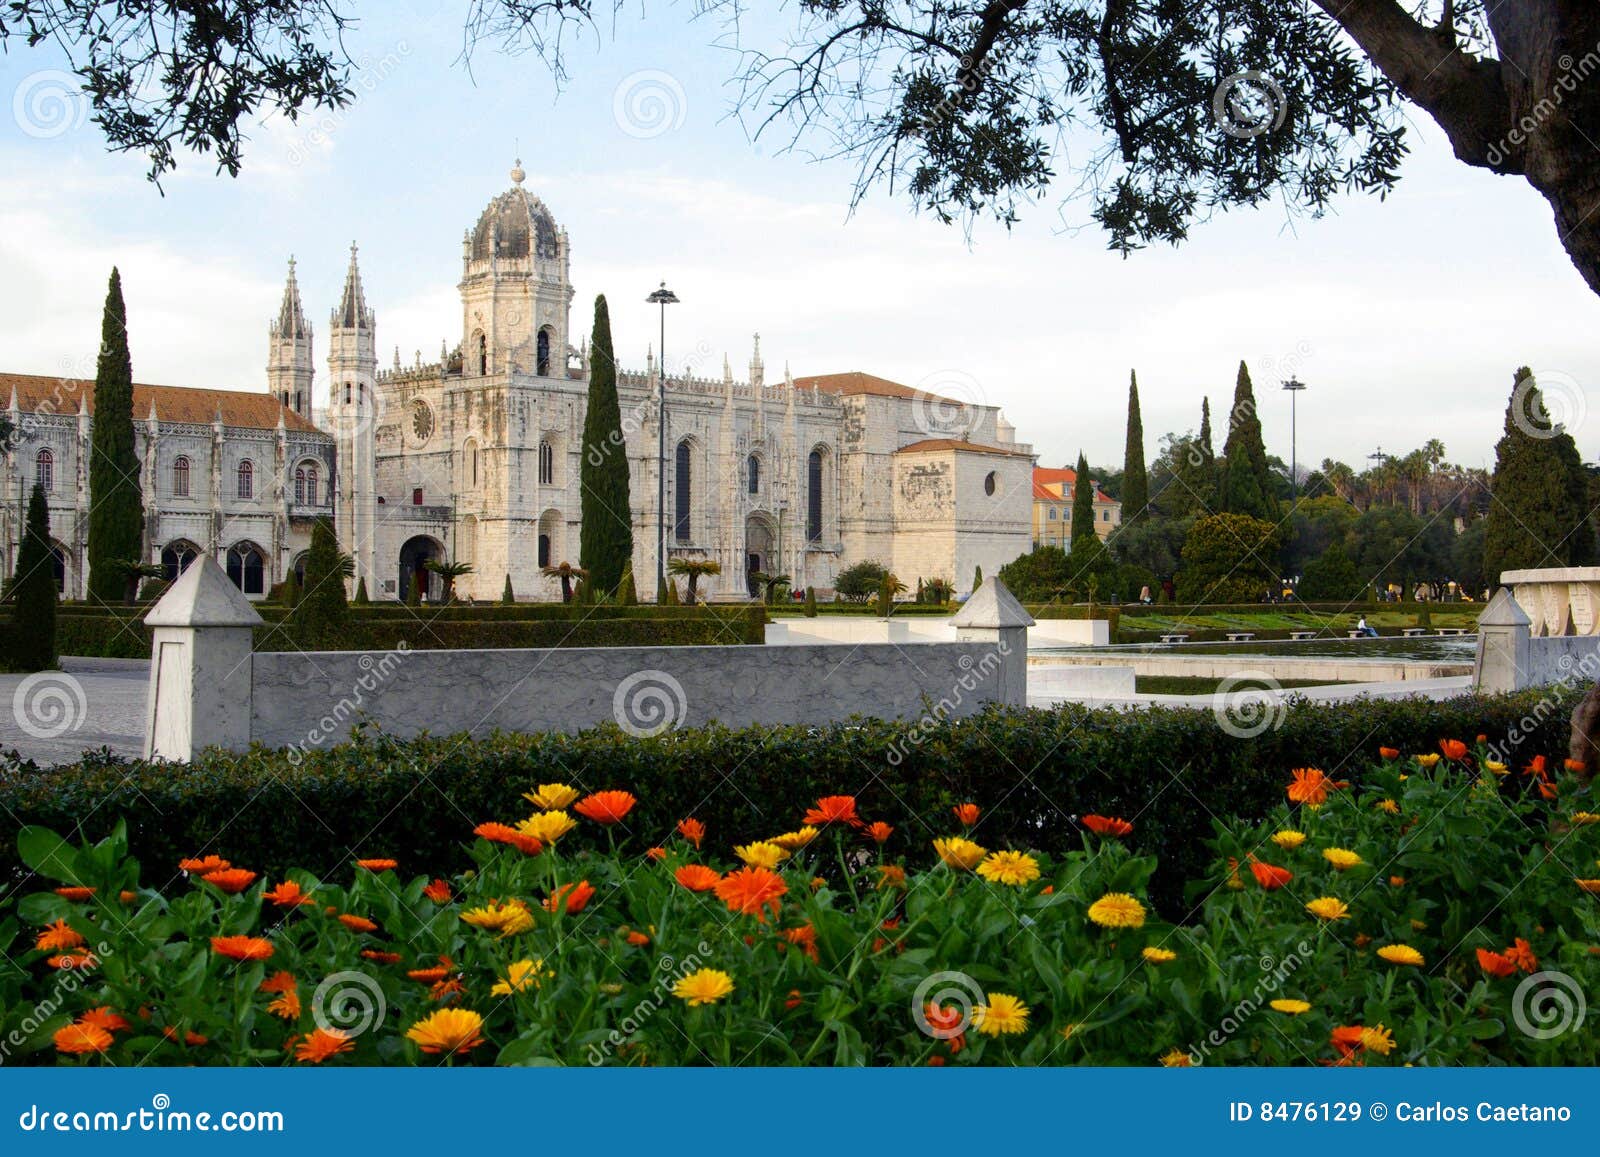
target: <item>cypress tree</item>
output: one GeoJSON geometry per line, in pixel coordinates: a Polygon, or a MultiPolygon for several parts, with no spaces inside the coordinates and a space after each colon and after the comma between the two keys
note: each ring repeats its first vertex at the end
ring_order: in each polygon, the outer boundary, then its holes
{"type": "Polygon", "coordinates": [[[604,295],[596,297],[590,351],[590,372],[580,472],[581,504],[580,565],[588,571],[590,588],[608,596],[617,590],[633,552],[628,464],[623,440],[609,312],[604,295]]]}
{"type": "Polygon", "coordinates": [[[1145,512],[1149,502],[1148,483],[1143,443],[1142,424],[1137,386],[1136,374],[1130,371],[1130,382],[1124,466],[1122,484],[1122,523],[1127,524],[1133,522],[1145,512]]]}
{"type": "Polygon", "coordinates": [[[57,593],[50,537],[48,504],[41,484],[35,481],[30,498],[26,525],[10,590],[13,604],[8,664],[15,670],[34,671],[55,667],[55,633],[57,593]]]}
{"type": "Polygon", "coordinates": [[[631,562],[624,569],[622,581],[618,589],[617,604],[627,606],[636,605],[638,600],[631,562]]]}
{"type": "Polygon", "coordinates": [[[1501,437],[1496,446],[1496,463],[1490,484],[1492,498],[1486,518],[1483,568],[1490,585],[1497,584],[1504,570],[1586,565],[1594,555],[1593,532],[1588,520],[1587,477],[1571,435],[1553,427],[1530,369],[1518,369],[1501,437]]]}
{"type": "Polygon", "coordinates": [[[142,559],[144,526],[139,461],[135,448],[131,359],[127,343],[126,314],[118,269],[112,270],[104,308],[96,377],[89,477],[89,512],[87,548],[89,598],[106,605],[123,601],[127,576],[111,564],[142,559]]]}
{"type": "Polygon", "coordinates": [[[818,611],[814,587],[807,587],[804,605],[804,617],[813,618],[818,617],[818,611]]]}
{"type": "Polygon", "coordinates": [[[1279,514],[1267,463],[1259,417],[1247,366],[1241,361],[1238,374],[1224,452],[1220,505],[1223,512],[1247,515],[1275,524],[1279,514]]]}
{"type": "Polygon", "coordinates": [[[972,589],[974,594],[983,584],[983,574],[981,564],[975,567],[972,589]]]}
{"type": "Polygon", "coordinates": [[[319,517],[313,525],[312,542],[306,558],[304,588],[293,614],[307,642],[328,642],[336,639],[348,623],[349,617],[344,584],[348,563],[339,550],[336,537],[330,519],[319,517]]]}
{"type": "Polygon", "coordinates": [[[1080,452],[1076,466],[1076,478],[1074,487],[1070,529],[1072,547],[1077,548],[1081,542],[1087,542],[1096,536],[1093,503],[1094,488],[1088,472],[1085,456],[1080,452]]]}
{"type": "Polygon", "coordinates": [[[502,594],[500,601],[502,605],[514,605],[515,601],[515,597],[513,588],[509,573],[506,573],[502,594]]]}
{"type": "Polygon", "coordinates": [[[364,606],[370,603],[369,597],[364,576],[358,580],[357,587],[352,601],[352,605],[364,606]]]}

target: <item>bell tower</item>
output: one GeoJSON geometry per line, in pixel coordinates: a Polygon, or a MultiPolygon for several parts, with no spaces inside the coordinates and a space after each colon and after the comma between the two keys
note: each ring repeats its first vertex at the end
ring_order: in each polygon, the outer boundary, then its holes
{"type": "Polygon", "coordinates": [[[341,545],[356,561],[350,581],[352,592],[363,577],[370,595],[377,596],[373,538],[376,513],[375,433],[379,418],[376,369],[375,315],[366,305],[357,259],[357,246],[352,242],[348,268],[340,303],[330,314],[328,423],[336,439],[335,526],[341,545]]]}
{"type": "Polygon", "coordinates": [[[295,259],[291,256],[288,262],[288,276],[278,315],[269,326],[269,355],[267,370],[269,390],[281,404],[310,420],[312,415],[312,389],[314,374],[311,328],[304,315],[295,274],[295,259]]]}

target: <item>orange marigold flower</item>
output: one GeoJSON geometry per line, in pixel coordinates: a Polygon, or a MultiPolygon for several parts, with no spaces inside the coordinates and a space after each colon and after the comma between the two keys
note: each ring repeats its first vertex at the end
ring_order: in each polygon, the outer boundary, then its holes
{"type": "Polygon", "coordinates": [[[663,847],[655,846],[648,849],[645,854],[647,859],[653,862],[661,862],[667,857],[667,850],[663,847]]]}
{"type": "Polygon", "coordinates": [[[960,1006],[947,1007],[932,1001],[924,1005],[923,1014],[927,1034],[937,1040],[948,1041],[951,1054],[958,1052],[965,1046],[965,1027],[969,1017],[960,1006]]]}
{"type": "Polygon", "coordinates": [[[1129,835],[1133,829],[1132,824],[1118,817],[1108,817],[1095,814],[1089,814],[1081,816],[1081,824],[1096,834],[1120,838],[1129,835]]]}
{"type": "Polygon", "coordinates": [[[1563,762],[1564,769],[1575,774],[1582,774],[1586,769],[1586,762],[1570,758],[1566,758],[1563,762]]]}
{"type": "Polygon", "coordinates": [[[260,991],[270,993],[281,993],[295,990],[297,986],[297,981],[293,974],[285,970],[280,970],[262,981],[259,987],[260,991]]]}
{"type": "Polygon", "coordinates": [[[297,989],[292,989],[281,994],[267,1005],[267,1012],[289,1021],[298,1021],[301,1015],[302,1009],[297,989]]]}
{"type": "Polygon", "coordinates": [[[1464,759],[1468,750],[1467,746],[1464,742],[1454,739],[1440,739],[1439,744],[1440,748],[1446,759],[1453,761],[1460,761],[1464,759]]]}
{"type": "Polygon", "coordinates": [[[1379,751],[1380,757],[1386,760],[1395,760],[1399,758],[1401,753],[1398,749],[1386,746],[1380,746],[1379,751]]]}
{"type": "Polygon", "coordinates": [[[573,810],[595,822],[608,826],[621,822],[638,802],[630,792],[617,790],[607,790],[591,794],[578,802],[573,810]]]}
{"type": "Polygon", "coordinates": [[[162,1034],[166,1039],[175,1043],[181,1043],[190,1047],[198,1047],[209,1043],[209,1038],[191,1030],[186,1030],[180,1035],[177,1026],[167,1025],[162,1028],[162,1034]]]}
{"type": "Polygon", "coordinates": [[[797,928],[787,929],[783,931],[784,938],[787,943],[801,948],[814,963],[819,963],[820,959],[816,942],[817,931],[812,924],[808,923],[797,928]]]}
{"type": "Polygon", "coordinates": [[[678,823],[677,830],[680,835],[689,841],[698,850],[706,833],[705,825],[699,820],[692,818],[686,818],[678,823]]]}
{"type": "Polygon", "coordinates": [[[96,967],[100,961],[87,948],[77,948],[65,953],[45,958],[47,966],[60,970],[69,970],[74,969],[87,970],[96,967]]]}
{"type": "Polygon", "coordinates": [[[1532,950],[1529,942],[1523,938],[1519,937],[1514,940],[1513,945],[1503,950],[1503,955],[1510,960],[1522,971],[1530,973],[1537,971],[1538,967],[1538,959],[1532,950]]]}
{"type": "Polygon", "coordinates": [[[263,898],[280,907],[290,907],[306,905],[313,902],[312,895],[304,891],[296,881],[285,880],[271,890],[264,893],[263,898]]]}
{"type": "Polygon", "coordinates": [[[135,902],[138,898],[138,893],[131,890],[123,890],[119,892],[119,901],[125,904],[129,904],[135,902]]]}
{"type": "Polygon", "coordinates": [[[390,858],[369,858],[367,859],[358,859],[356,863],[358,867],[374,872],[392,871],[398,867],[398,861],[390,858]]]}
{"type": "Polygon", "coordinates": [[[203,874],[215,871],[224,870],[232,867],[231,862],[216,855],[208,855],[203,858],[197,859],[182,859],[179,863],[180,870],[193,874],[203,874]]]}
{"type": "Polygon", "coordinates": [[[403,958],[400,953],[370,949],[360,951],[360,957],[384,964],[392,964],[399,963],[403,958]]]}
{"type": "Polygon", "coordinates": [[[96,891],[95,887],[67,885],[55,888],[55,893],[70,901],[81,902],[92,898],[96,891]]]}
{"type": "Polygon", "coordinates": [[[628,933],[626,939],[628,944],[635,947],[642,947],[647,946],[650,942],[650,938],[648,934],[635,930],[628,933]]]}
{"type": "Polygon", "coordinates": [[[1311,768],[1301,768],[1292,770],[1293,780],[1286,790],[1289,801],[1317,807],[1324,803],[1332,783],[1329,777],[1319,769],[1311,768]]]}
{"type": "Polygon", "coordinates": [[[37,936],[35,949],[55,952],[61,950],[75,948],[86,943],[86,938],[68,925],[64,918],[50,925],[37,936]]]}
{"type": "Polygon", "coordinates": [[[449,884],[442,878],[434,878],[422,891],[422,895],[435,903],[446,903],[451,900],[452,894],[449,884]]]}
{"type": "Polygon", "coordinates": [[[1548,779],[1548,773],[1546,765],[1546,757],[1541,754],[1533,757],[1523,774],[1548,779]]]}
{"type": "Polygon", "coordinates": [[[319,1064],[333,1056],[353,1050],[354,1045],[350,1035],[336,1029],[326,1029],[319,1027],[309,1033],[295,1045],[294,1056],[297,1061],[319,1064]]]}
{"type": "Polygon", "coordinates": [[[211,884],[226,893],[237,894],[250,886],[257,877],[257,873],[245,869],[227,868],[203,874],[200,878],[205,882],[211,884]]]}
{"type": "Polygon", "coordinates": [[[818,891],[827,884],[826,878],[819,876],[813,876],[808,883],[810,890],[814,893],[818,891]]]}
{"type": "Polygon", "coordinates": [[[89,1024],[71,1023],[55,1031],[53,1037],[56,1049],[60,1052],[68,1054],[98,1053],[106,1051],[113,1043],[113,1038],[107,1030],[98,1026],[89,1024]]]}
{"type": "Polygon", "coordinates": [[[975,824],[979,818],[980,812],[978,805],[969,802],[956,805],[951,809],[955,816],[962,825],[970,827],[975,824]]]}
{"type": "Polygon", "coordinates": [[[358,915],[350,914],[339,914],[338,921],[353,931],[359,933],[371,933],[377,931],[378,925],[369,919],[358,915]]]}
{"type": "Polygon", "coordinates": [[[107,1004],[87,1010],[78,1017],[76,1023],[82,1025],[98,1027],[108,1032],[125,1031],[132,1029],[130,1023],[107,1004]]]}
{"type": "Polygon", "coordinates": [[[721,880],[720,873],[703,865],[691,864],[676,869],[675,878],[679,884],[694,892],[705,892],[714,889],[721,880]]]}
{"type": "Polygon", "coordinates": [[[576,914],[582,911],[596,892],[586,879],[575,884],[571,883],[557,887],[544,902],[544,908],[551,913],[558,913],[564,909],[569,914],[576,914]]]}
{"type": "Polygon", "coordinates": [[[242,935],[221,937],[211,937],[210,941],[213,951],[220,955],[242,961],[269,959],[273,955],[274,947],[269,940],[242,935]]]}
{"type": "Polygon", "coordinates": [[[1406,877],[1398,875],[1393,875],[1389,877],[1389,884],[1394,887],[1402,887],[1406,882],[1406,877]]]}
{"type": "Polygon", "coordinates": [[[1547,780],[1541,779],[1538,784],[1538,789],[1541,796],[1546,802],[1555,802],[1558,798],[1559,792],[1555,785],[1547,780]]]}
{"type": "Polygon", "coordinates": [[[876,821],[865,827],[865,835],[881,845],[890,838],[894,830],[892,826],[883,821],[876,821]]]}
{"type": "Polygon", "coordinates": [[[805,824],[818,826],[840,822],[848,824],[853,827],[861,827],[861,821],[856,813],[856,800],[854,796],[841,795],[818,798],[815,807],[808,810],[803,818],[805,824]]]}
{"type": "Polygon", "coordinates": [[[449,976],[452,970],[450,963],[447,959],[444,966],[438,966],[408,970],[406,975],[410,979],[432,985],[444,980],[449,976]]]}
{"type": "Polygon", "coordinates": [[[768,908],[776,918],[780,899],[788,890],[780,875],[765,868],[744,867],[730,873],[715,885],[716,894],[733,912],[754,916],[764,923],[768,908]]]}
{"type": "Polygon", "coordinates": [[[1478,964],[1482,971],[1487,975],[1499,978],[1504,978],[1513,975],[1517,969],[1516,962],[1504,955],[1484,948],[1477,948],[1475,951],[1478,964]]]}
{"type": "Polygon", "coordinates": [[[1253,854],[1248,857],[1250,871],[1264,890],[1274,890],[1287,884],[1293,877],[1293,873],[1287,869],[1260,861],[1253,854]]]}
{"type": "Polygon", "coordinates": [[[803,1004],[803,997],[800,989],[791,989],[788,994],[785,1000],[785,1010],[791,1010],[803,1004]]]}
{"type": "Polygon", "coordinates": [[[478,825],[474,830],[475,834],[491,842],[502,843],[516,848],[527,855],[536,855],[543,851],[543,844],[537,837],[524,833],[506,824],[495,822],[489,822],[478,825]]]}
{"type": "Polygon", "coordinates": [[[879,865],[877,869],[880,877],[876,887],[880,890],[892,888],[906,888],[906,876],[905,869],[898,865],[879,865]]]}
{"type": "Polygon", "coordinates": [[[408,1029],[405,1035],[427,1053],[466,1052],[484,1043],[481,1034],[483,1019],[478,1013],[463,1009],[451,1008],[434,1012],[408,1029]]]}

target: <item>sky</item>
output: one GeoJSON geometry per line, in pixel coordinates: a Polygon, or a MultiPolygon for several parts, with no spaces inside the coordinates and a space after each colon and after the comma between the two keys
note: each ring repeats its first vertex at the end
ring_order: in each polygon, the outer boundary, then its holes
{"type": "MultiPolygon", "coordinates": [[[[316,337],[321,397],[328,320],[355,240],[383,366],[460,342],[460,242],[517,160],[572,241],[573,336],[589,332],[593,295],[607,294],[620,360],[641,368],[659,321],[643,298],[664,278],[684,302],[668,312],[668,368],[719,376],[725,352],[741,378],[758,331],[769,377],[860,370],[962,399],[998,405],[1045,464],[1122,463],[1129,370],[1137,370],[1149,458],[1163,434],[1197,427],[1202,395],[1225,412],[1241,358],[1250,366],[1269,452],[1290,459],[1289,376],[1302,381],[1294,452],[1302,467],[1331,456],[1361,467],[1376,450],[1401,454],[1437,436],[1455,463],[1490,466],[1516,367],[1530,365],[1588,461],[1600,456],[1600,438],[1583,420],[1600,368],[1600,306],[1561,250],[1547,204],[1524,183],[1461,166],[1433,122],[1415,113],[1400,189],[1386,200],[1350,195],[1323,219],[1291,218],[1281,206],[1228,214],[1195,227],[1190,242],[1124,257],[1109,253],[1084,201],[1035,205],[1014,228],[945,226],[882,191],[851,214],[852,163],[813,161],[773,137],[753,140],[731,110],[737,58],[716,27],[656,8],[573,42],[563,89],[537,59],[484,47],[462,59],[464,2],[403,1],[365,9],[344,43],[360,67],[353,106],[291,124],[278,117],[251,125],[240,178],[218,175],[208,157],[184,156],[158,192],[142,156],[110,154],[54,50],[13,47],[0,67],[0,371],[91,376],[107,274],[122,271],[136,381],[263,390],[268,335],[291,253],[316,337]]],[[[786,27],[783,19],[745,27],[746,43],[773,44],[786,27]]]]}

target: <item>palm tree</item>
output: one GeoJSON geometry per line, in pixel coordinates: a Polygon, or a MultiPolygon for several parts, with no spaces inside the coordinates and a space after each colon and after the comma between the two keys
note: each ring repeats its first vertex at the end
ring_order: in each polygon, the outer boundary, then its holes
{"type": "Polygon", "coordinates": [[[759,596],[769,605],[775,601],[778,591],[791,585],[791,578],[786,575],[777,575],[759,571],[749,573],[749,581],[755,585],[759,596]]]}
{"type": "Polygon", "coordinates": [[[669,574],[686,576],[687,580],[686,599],[688,605],[694,605],[697,600],[697,585],[699,577],[720,575],[722,571],[721,564],[713,560],[678,557],[669,558],[667,569],[669,574]]]}
{"type": "Polygon", "coordinates": [[[163,578],[166,570],[159,564],[146,562],[135,559],[117,559],[110,564],[111,570],[122,577],[124,582],[124,603],[130,605],[136,604],[140,582],[146,578],[163,578]]]}
{"type": "Polygon", "coordinates": [[[425,569],[441,577],[442,591],[442,601],[447,604],[452,601],[454,581],[458,578],[472,573],[474,569],[471,564],[459,561],[453,562],[441,559],[429,559],[424,563],[425,569]]]}
{"type": "Polygon", "coordinates": [[[581,567],[576,567],[568,562],[564,561],[554,565],[547,565],[542,568],[542,573],[548,577],[558,579],[561,585],[563,603],[572,603],[572,585],[574,580],[587,577],[588,571],[581,567]]]}
{"type": "Polygon", "coordinates": [[[891,614],[895,597],[907,591],[907,585],[891,573],[887,573],[880,579],[878,597],[880,615],[886,618],[891,614]]]}

